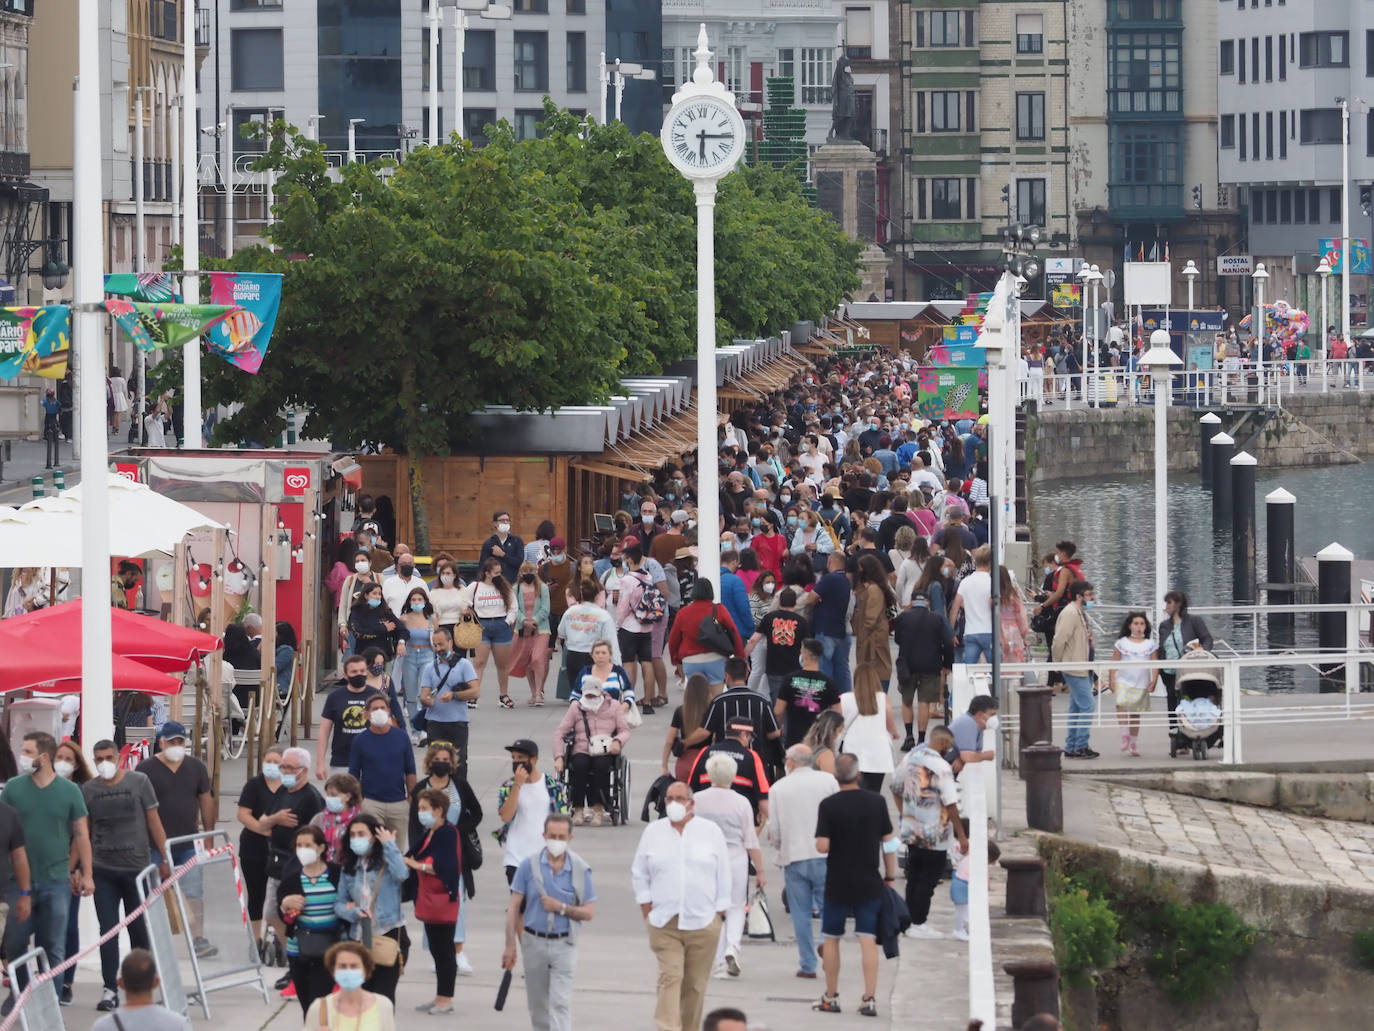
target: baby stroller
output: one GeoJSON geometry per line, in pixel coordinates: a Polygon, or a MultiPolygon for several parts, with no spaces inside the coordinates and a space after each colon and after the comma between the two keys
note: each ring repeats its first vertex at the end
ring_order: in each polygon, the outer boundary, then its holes
{"type": "Polygon", "coordinates": [[[1202,649],[1189,652],[1180,659],[1176,671],[1175,689],[1179,699],[1176,709],[1177,729],[1171,736],[1170,747],[1171,759],[1181,752],[1190,752],[1195,760],[1207,759],[1208,748],[1221,744],[1223,738],[1221,667],[1205,665],[1217,660],[1213,654],[1202,649]]]}

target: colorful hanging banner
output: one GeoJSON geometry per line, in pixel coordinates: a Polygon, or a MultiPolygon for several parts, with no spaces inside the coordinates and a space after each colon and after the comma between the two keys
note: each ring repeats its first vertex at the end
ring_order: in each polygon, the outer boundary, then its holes
{"type": "Polygon", "coordinates": [[[171,274],[163,272],[123,273],[106,274],[104,278],[104,292],[138,301],[149,302],[180,302],[181,298],[176,288],[176,282],[171,274]]]}
{"type": "Polygon", "coordinates": [[[929,350],[928,359],[935,367],[982,367],[986,365],[986,354],[984,348],[970,345],[952,346],[937,345],[929,350]]]}
{"type": "Polygon", "coordinates": [[[0,307],[0,380],[11,380],[21,375],[37,376],[59,380],[65,376],[70,353],[70,308],[62,305],[40,307],[0,307]]]}
{"type": "MultiPolygon", "coordinates": [[[[942,328],[942,335],[943,343],[949,347],[976,345],[979,334],[978,327],[969,325],[951,325],[942,328]]],[[[949,364],[937,361],[936,364],[949,364]]]]}
{"type": "Polygon", "coordinates": [[[977,419],[979,412],[980,369],[973,367],[943,367],[925,366],[918,369],[917,386],[918,410],[922,418],[940,420],[977,419]]]}
{"type": "Polygon", "coordinates": [[[257,373],[270,342],[280,304],[283,278],[280,273],[243,273],[209,272],[211,304],[232,306],[234,310],[223,320],[212,327],[207,338],[210,349],[237,367],[249,373],[257,373]]]}
{"type": "Polygon", "coordinates": [[[1070,283],[1064,283],[1053,286],[1051,302],[1055,307],[1075,307],[1079,305],[1079,285],[1070,283]]]}
{"type": "Polygon", "coordinates": [[[181,346],[204,334],[233,311],[230,306],[138,303],[121,300],[106,300],[105,307],[127,337],[144,351],[181,346]]]}

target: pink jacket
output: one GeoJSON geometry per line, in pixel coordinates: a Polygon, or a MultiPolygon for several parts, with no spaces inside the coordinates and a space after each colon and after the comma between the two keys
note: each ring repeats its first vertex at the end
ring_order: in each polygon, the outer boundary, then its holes
{"type": "Polygon", "coordinates": [[[572,702],[555,731],[553,738],[553,754],[561,757],[564,753],[564,741],[569,735],[573,736],[573,754],[589,754],[588,729],[592,735],[611,735],[618,741],[623,749],[630,737],[630,731],[622,705],[607,696],[598,710],[594,712],[583,710],[580,701],[572,702]]]}

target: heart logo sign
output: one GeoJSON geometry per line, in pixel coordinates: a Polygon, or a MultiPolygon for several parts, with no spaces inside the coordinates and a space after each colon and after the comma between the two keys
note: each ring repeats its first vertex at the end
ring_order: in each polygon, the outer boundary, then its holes
{"type": "Polygon", "coordinates": [[[302,495],[310,487],[311,481],[310,469],[306,467],[289,467],[284,470],[284,495],[302,495]]]}

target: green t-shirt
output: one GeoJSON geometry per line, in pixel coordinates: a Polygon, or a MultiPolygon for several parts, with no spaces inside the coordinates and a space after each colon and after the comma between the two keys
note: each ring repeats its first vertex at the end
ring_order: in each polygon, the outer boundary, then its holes
{"type": "Polygon", "coordinates": [[[0,800],[11,806],[19,813],[25,836],[25,845],[33,881],[63,879],[68,877],[72,822],[88,815],[80,787],[58,776],[45,789],[36,785],[30,775],[20,775],[9,780],[0,794],[0,800]]]}

